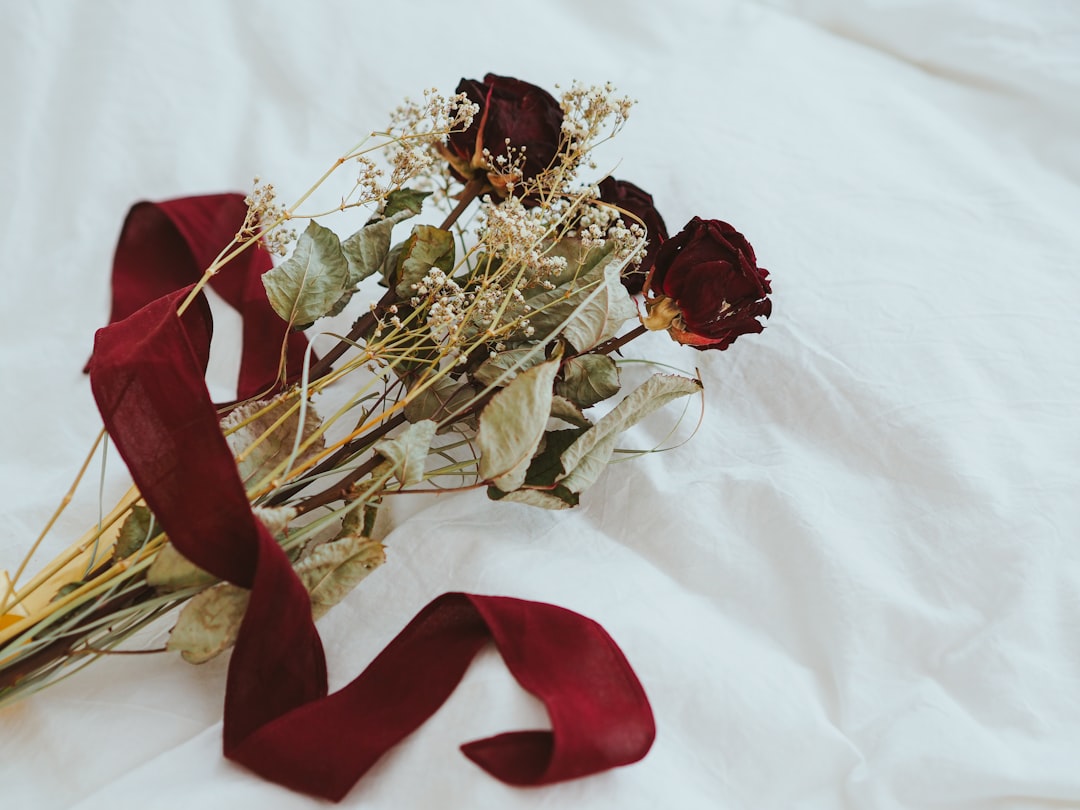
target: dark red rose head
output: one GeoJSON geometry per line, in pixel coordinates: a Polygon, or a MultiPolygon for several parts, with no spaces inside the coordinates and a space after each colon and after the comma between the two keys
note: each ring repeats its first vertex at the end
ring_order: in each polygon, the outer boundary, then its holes
{"type": "Polygon", "coordinates": [[[493,189],[503,196],[507,195],[509,185],[516,179],[498,171],[489,171],[489,161],[507,155],[507,141],[513,149],[515,157],[523,157],[518,180],[529,180],[551,165],[559,149],[564,113],[556,99],[543,89],[518,79],[487,74],[482,82],[462,78],[456,92],[466,94],[471,101],[479,105],[479,111],[468,129],[450,134],[442,150],[456,176],[465,181],[486,177],[493,189]],[[491,157],[484,157],[485,148],[491,157]]]}
{"type": "MultiPolygon", "coordinates": [[[[632,183],[608,177],[599,183],[600,201],[612,204],[638,218],[647,231],[648,246],[640,264],[635,266],[628,266],[622,276],[622,282],[631,294],[640,292],[651,268],[661,244],[669,237],[664,221],[655,206],[651,195],[632,183]]],[[[623,220],[629,225],[632,220],[628,217],[623,220]]]]}
{"type": "Polygon", "coordinates": [[[681,232],[661,245],[645,287],[647,293],[645,325],[651,329],[667,329],[675,341],[703,349],[726,349],[739,335],[762,332],[764,326],[757,318],[771,315],[770,286],[767,270],[757,267],[753,249],[745,237],[728,224],[718,220],[704,220],[694,217],[681,232]]]}

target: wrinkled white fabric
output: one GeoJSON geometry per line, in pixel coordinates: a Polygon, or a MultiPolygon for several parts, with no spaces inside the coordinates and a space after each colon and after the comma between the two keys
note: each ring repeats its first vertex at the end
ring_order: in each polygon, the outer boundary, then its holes
{"type": "MultiPolygon", "coordinates": [[[[293,198],[403,97],[493,71],[545,85],[611,80],[639,100],[625,131],[599,153],[601,167],[651,190],[673,233],[693,215],[725,219],[745,233],[774,277],[775,314],[763,335],[742,338],[727,352],[698,353],[653,334],[627,351],[702,373],[705,407],[671,407],[631,431],[628,447],[679,447],[617,464],[573,511],[554,513],[490,502],[480,493],[393,501],[388,563],[320,623],[334,687],[349,681],[435,594],[457,589],[559,603],[599,620],[622,646],[652,699],[659,729],[655,747],[643,763],[573,783],[533,790],[510,789],[486,775],[455,750],[460,743],[503,730],[544,726],[544,710],[513,682],[494,652],[483,653],[445,707],[358,783],[342,806],[373,808],[1024,808],[1080,806],[1080,358],[1080,226],[1080,12],[1069,2],[799,0],[509,4],[439,3],[58,2],[8,5],[1,30],[0,261],[0,466],[5,518],[0,525],[0,568],[13,569],[68,486],[100,425],[81,367],[107,311],[110,253],[131,202],[245,188],[257,173],[293,198]]],[[[264,782],[221,758],[220,726],[226,660],[193,668],[170,656],[111,658],[0,714],[0,795],[6,808],[307,808],[322,804],[264,782]]],[[[37,558],[42,563],[98,518],[97,467],[37,558]]],[[[107,508],[128,486],[114,453],[100,489],[107,508]]],[[[214,391],[228,391],[231,356],[215,359],[214,391]]],[[[646,373],[627,365],[627,384],[646,373]]]]}

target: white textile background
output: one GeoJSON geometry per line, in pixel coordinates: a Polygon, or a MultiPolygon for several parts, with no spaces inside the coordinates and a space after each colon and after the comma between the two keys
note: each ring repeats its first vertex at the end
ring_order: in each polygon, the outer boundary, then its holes
{"type": "MultiPolygon", "coordinates": [[[[599,620],[622,646],[652,699],[659,729],[655,748],[641,764],[559,786],[524,791],[499,784],[456,752],[457,744],[499,731],[544,725],[543,709],[516,686],[493,651],[481,655],[444,709],[374,767],[342,804],[368,808],[1080,808],[1080,317],[1080,8],[1052,0],[817,0],[548,3],[6,2],[0,34],[0,359],[4,396],[0,398],[0,568],[13,569],[69,484],[100,424],[81,367],[107,310],[110,257],[126,210],[134,201],[247,188],[256,173],[294,197],[403,97],[493,71],[544,85],[610,81],[639,100],[628,127],[600,158],[653,194],[673,233],[694,214],[727,220],[745,233],[774,277],[775,313],[764,334],[741,339],[727,352],[697,353],[652,335],[628,351],[700,371],[707,384],[701,428],[685,445],[614,466],[574,511],[549,513],[462,494],[394,504],[387,563],[320,623],[334,688],[352,679],[424,603],[445,590],[497,593],[554,602],[599,620]]],[[[307,808],[324,804],[260,781],[220,756],[225,659],[197,668],[156,655],[106,661],[0,715],[0,794],[4,808],[248,807],[307,808]]],[[[679,443],[693,431],[696,403],[671,437],[678,409],[641,424],[629,437],[637,448],[679,443]]],[[[96,480],[59,522],[41,561],[97,520],[96,480]]],[[[101,486],[109,506],[127,486],[121,463],[114,457],[101,486]]]]}

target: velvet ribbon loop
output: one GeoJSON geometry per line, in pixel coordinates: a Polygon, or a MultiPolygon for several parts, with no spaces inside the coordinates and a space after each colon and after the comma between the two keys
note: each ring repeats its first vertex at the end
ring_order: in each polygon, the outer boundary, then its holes
{"type": "MultiPolygon", "coordinates": [[[[231,193],[180,198],[162,202],[139,202],[127,214],[114,256],[110,323],[124,319],[149,303],[197,281],[223,250],[233,245],[234,238],[244,224],[248,208],[242,195],[231,193]]],[[[241,400],[265,394],[277,387],[282,340],[286,341],[285,353],[286,381],[299,379],[308,342],[301,332],[290,332],[269,304],[260,277],[273,266],[270,255],[257,244],[241,252],[210,280],[209,286],[239,313],[243,322],[242,351],[236,396],[241,400]]]]}
{"type": "Polygon", "coordinates": [[[224,754],[268,779],[307,793],[338,801],[385,752],[424,722],[456,687],[479,648],[492,639],[515,678],[546,705],[552,730],[508,733],[463,745],[464,754],[496,777],[514,785],[539,785],[583,776],[640,759],[650,748],[656,730],[646,696],[620,649],[597,623],[560,607],[504,597],[446,594],[429,604],[352,683],[328,697],[324,651],[311,617],[309,597],[283,550],[254,516],[204,382],[211,330],[209,307],[200,295],[182,317],[176,312],[190,286],[164,295],[98,332],[90,368],[92,389],[108,431],[145,500],[177,549],[194,563],[221,578],[252,590],[230,663],[224,710],[224,754]]]}

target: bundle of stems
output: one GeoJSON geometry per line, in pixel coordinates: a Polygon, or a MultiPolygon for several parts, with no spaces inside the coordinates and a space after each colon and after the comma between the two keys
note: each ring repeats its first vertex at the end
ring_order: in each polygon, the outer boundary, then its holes
{"type": "MultiPolygon", "coordinates": [[[[539,173],[528,174],[522,150],[487,156],[483,174],[464,180],[442,157],[447,136],[470,129],[477,107],[464,95],[444,97],[433,91],[399,109],[389,129],[372,134],[341,157],[292,206],[278,206],[272,186],[255,184],[246,223],[180,306],[181,313],[208,282],[245,250],[266,249],[292,255],[264,277],[270,303],[294,329],[342,311],[372,276],[387,288],[319,360],[308,358],[297,383],[222,410],[222,424],[253,508],[290,555],[320,615],[383,560],[381,544],[372,535],[377,507],[388,494],[486,488],[491,498],[553,508],[570,507],[601,472],[621,431],[664,403],[700,389],[696,379],[659,374],[597,420],[588,410],[620,392],[614,352],[646,331],[620,277],[642,259],[647,234],[631,215],[599,200],[596,188],[578,177],[594,148],[621,128],[629,105],[606,90],[574,88],[556,158],[539,173]],[[351,187],[329,211],[305,213],[311,195],[346,167],[358,169],[351,187]],[[342,240],[320,221],[364,206],[372,217],[352,235],[342,240]],[[434,203],[447,212],[438,226],[421,224],[395,243],[390,232],[434,203]],[[316,414],[335,395],[339,403],[327,415],[316,414]],[[308,222],[299,238],[290,227],[308,222]]],[[[57,510],[10,579],[0,582],[0,706],[19,699],[108,654],[180,650],[189,661],[206,660],[229,646],[245,605],[242,590],[219,582],[179,557],[133,487],[87,533],[21,586],[17,585],[107,439],[102,431],[57,510]],[[117,650],[133,634],[168,615],[178,620],[166,648],[117,650]]]]}

